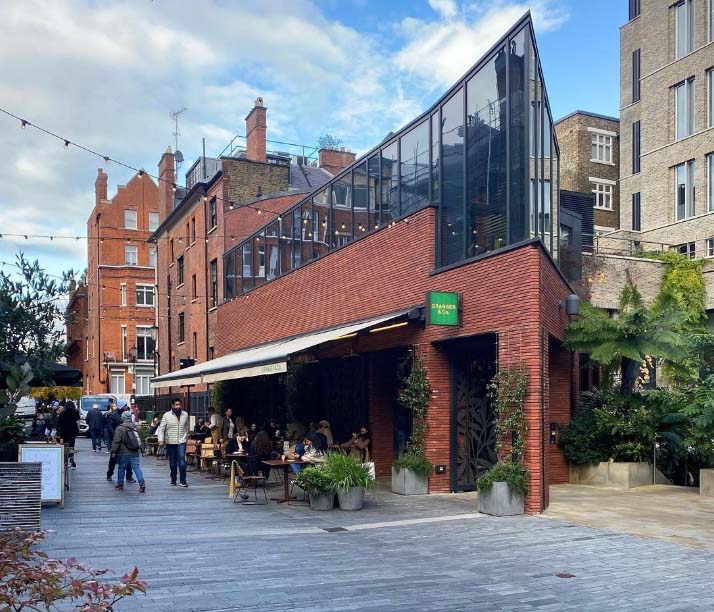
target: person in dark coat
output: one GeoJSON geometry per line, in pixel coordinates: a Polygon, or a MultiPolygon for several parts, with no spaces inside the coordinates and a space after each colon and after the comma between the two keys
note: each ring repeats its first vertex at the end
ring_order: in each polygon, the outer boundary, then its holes
{"type": "Polygon", "coordinates": [[[86,420],[92,441],[92,448],[93,452],[96,452],[102,448],[102,438],[104,430],[105,419],[99,408],[100,408],[99,404],[93,404],[91,410],[87,413],[86,420]]]}
{"type": "MultiPolygon", "coordinates": [[[[112,404],[108,413],[105,419],[107,428],[109,433],[109,439],[113,441],[116,430],[122,423],[122,414],[118,409],[116,404],[112,404]]],[[[118,456],[110,454],[107,472],[106,476],[106,480],[109,481],[113,479],[114,471],[118,462],[118,456]]],[[[127,461],[126,466],[126,478],[127,482],[134,482],[131,464],[127,461]]]]}
{"type": "MultiPolygon", "coordinates": [[[[74,449],[76,439],[79,433],[78,421],[80,420],[80,415],[75,406],[74,402],[70,400],[65,404],[64,408],[58,417],[57,427],[59,436],[66,447],[74,449]]],[[[74,456],[74,451],[68,456],[72,467],[76,467],[74,456]]]]}

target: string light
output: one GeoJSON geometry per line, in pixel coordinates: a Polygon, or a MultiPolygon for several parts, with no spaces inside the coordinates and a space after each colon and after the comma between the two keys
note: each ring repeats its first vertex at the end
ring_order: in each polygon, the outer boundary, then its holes
{"type": "Polygon", "coordinates": [[[25,119],[21,120],[21,128],[24,129],[25,129],[28,124],[28,123],[25,119]]]}
{"type": "Polygon", "coordinates": [[[69,140],[64,140],[64,148],[67,149],[69,148],[70,142],[69,140]]]}

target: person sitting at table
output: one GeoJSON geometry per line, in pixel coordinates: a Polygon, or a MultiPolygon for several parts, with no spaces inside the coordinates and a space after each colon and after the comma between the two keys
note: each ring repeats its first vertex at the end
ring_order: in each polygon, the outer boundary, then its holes
{"type": "Polygon", "coordinates": [[[260,430],[257,434],[250,445],[249,450],[249,472],[254,476],[260,468],[266,479],[269,477],[270,470],[270,466],[266,466],[261,462],[273,459],[273,442],[266,431],[260,430]]]}
{"type": "Polygon", "coordinates": [[[195,437],[203,439],[210,434],[210,430],[208,426],[205,418],[200,418],[196,424],[194,428],[194,433],[195,437]]]}
{"type": "Polygon", "coordinates": [[[160,423],[160,420],[158,416],[154,416],[152,419],[149,429],[149,434],[153,436],[154,435],[155,435],[157,430],[160,423]]]}
{"type": "Polygon", "coordinates": [[[362,461],[365,462],[369,461],[369,448],[371,441],[368,427],[362,425],[359,434],[353,433],[351,439],[340,445],[343,448],[347,449],[349,455],[362,461]]]}
{"type": "Polygon", "coordinates": [[[329,421],[325,420],[321,420],[318,424],[317,432],[323,435],[327,439],[327,443],[328,447],[334,445],[334,440],[329,421]]]}
{"type": "Polygon", "coordinates": [[[236,434],[243,433],[247,434],[248,428],[243,417],[239,415],[235,417],[234,421],[235,431],[236,434]]]}
{"type": "Polygon", "coordinates": [[[279,424],[277,420],[273,417],[267,419],[267,420],[263,426],[262,431],[266,432],[269,436],[272,441],[276,441],[276,433],[279,428],[279,424]]]}
{"type": "MultiPolygon", "coordinates": [[[[315,433],[306,435],[303,441],[304,449],[301,454],[295,453],[294,459],[299,461],[301,460],[310,464],[319,464],[324,463],[326,457],[327,445],[325,436],[319,433],[315,433]]],[[[302,466],[294,464],[290,466],[294,472],[298,472],[302,466]]]]}
{"type": "Polygon", "coordinates": [[[238,434],[228,441],[226,448],[226,453],[249,453],[249,443],[245,434],[238,433],[238,434]]]}

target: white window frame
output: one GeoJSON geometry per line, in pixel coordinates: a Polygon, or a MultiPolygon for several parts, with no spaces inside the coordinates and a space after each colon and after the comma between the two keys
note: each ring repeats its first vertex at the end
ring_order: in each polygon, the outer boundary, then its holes
{"type": "Polygon", "coordinates": [[[144,362],[153,360],[154,356],[153,351],[150,356],[139,357],[141,351],[140,342],[140,338],[144,340],[143,354],[148,355],[147,339],[151,340],[151,326],[141,325],[136,325],[136,339],[137,361],[142,361],[144,362]]]}
{"type": "Polygon", "coordinates": [[[136,210],[132,209],[124,209],[124,229],[136,230],[138,227],[138,214],[136,210]]]}
{"type": "Polygon", "coordinates": [[[149,231],[154,231],[158,228],[159,224],[159,213],[155,212],[149,212],[148,223],[148,227],[149,231]]]}
{"type": "Polygon", "coordinates": [[[135,246],[125,245],[125,265],[134,266],[138,266],[138,248],[135,246]]]}
{"type": "Polygon", "coordinates": [[[127,361],[128,347],[127,349],[128,344],[127,339],[127,325],[121,325],[121,330],[120,334],[121,340],[121,358],[122,362],[127,361]]]}
{"type": "Polygon", "coordinates": [[[124,282],[120,284],[120,294],[121,306],[127,306],[127,284],[124,282]]]}
{"type": "Polygon", "coordinates": [[[709,237],[711,238],[707,238],[706,244],[707,248],[707,257],[711,258],[714,257],[714,237],[709,237]]]}
{"type": "Polygon", "coordinates": [[[152,389],[151,380],[154,374],[148,373],[148,374],[143,371],[137,371],[134,378],[135,380],[135,396],[146,396],[151,395],[152,389]]]}
{"type": "Polygon", "coordinates": [[[696,165],[694,160],[690,160],[674,167],[675,189],[675,221],[681,221],[693,217],[696,213],[696,165]],[[683,217],[679,215],[679,178],[678,178],[680,167],[684,173],[684,186],[685,192],[684,213],[683,217]]]}
{"type": "Polygon", "coordinates": [[[595,196],[594,208],[600,210],[605,210],[610,211],[614,210],[613,206],[614,188],[617,182],[606,179],[602,179],[594,177],[589,177],[589,180],[592,185],[591,191],[595,196]],[[607,204],[601,204],[601,202],[607,202],[607,204]]]}
{"type": "Polygon", "coordinates": [[[696,5],[695,0],[684,0],[673,7],[675,12],[675,60],[681,59],[696,49],[696,5]],[[685,19],[684,28],[684,32],[685,40],[683,45],[680,45],[679,31],[680,29],[679,24],[680,14],[685,19]],[[683,13],[678,9],[684,7],[683,13]]]}
{"type": "Polygon", "coordinates": [[[126,384],[126,376],[124,370],[111,370],[111,392],[115,394],[125,394],[126,384]],[[119,382],[121,382],[121,387],[119,387],[119,382]]]}
{"type": "Polygon", "coordinates": [[[155,300],[154,299],[155,295],[154,286],[150,284],[142,284],[138,283],[135,285],[136,289],[136,306],[142,308],[153,308],[155,304],[155,300]],[[146,299],[147,295],[151,295],[151,304],[146,303],[146,299]],[[140,302],[140,293],[143,296],[140,302]]]}
{"type": "Polygon", "coordinates": [[[149,248],[149,266],[153,268],[156,268],[156,248],[152,247],[153,248],[149,248]]]}
{"type": "Polygon", "coordinates": [[[617,136],[617,132],[588,127],[587,129],[591,136],[591,162],[614,166],[613,155],[613,150],[614,140],[617,136]],[[593,156],[593,147],[595,147],[596,154],[593,156]]]}
{"type": "Polygon", "coordinates": [[[675,108],[675,140],[680,140],[685,138],[694,134],[696,130],[696,87],[695,78],[692,77],[674,86],[675,108]],[[683,131],[680,131],[680,113],[684,113],[682,119],[684,124],[683,131]],[[684,108],[680,108],[680,92],[682,92],[684,108]]]}

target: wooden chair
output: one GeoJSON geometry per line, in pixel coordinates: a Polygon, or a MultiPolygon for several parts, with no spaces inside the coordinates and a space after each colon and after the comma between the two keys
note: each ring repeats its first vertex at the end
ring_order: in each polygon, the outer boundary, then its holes
{"type": "Polygon", "coordinates": [[[186,458],[187,466],[192,466],[196,469],[198,469],[197,463],[199,454],[198,449],[199,446],[197,441],[190,438],[187,442],[186,451],[186,458]]]}
{"type": "Polygon", "coordinates": [[[215,451],[220,451],[220,445],[207,442],[201,445],[199,465],[199,469],[201,473],[212,470],[215,459],[215,451]]]}
{"type": "Polygon", "coordinates": [[[239,497],[241,505],[262,505],[269,504],[265,487],[266,479],[263,475],[247,475],[238,461],[233,461],[232,465],[235,472],[235,481],[238,486],[234,498],[234,503],[238,503],[239,497]],[[259,487],[263,493],[265,501],[258,501],[257,491],[259,487]],[[250,496],[248,492],[252,487],[253,493],[253,501],[250,501],[250,496]]]}

